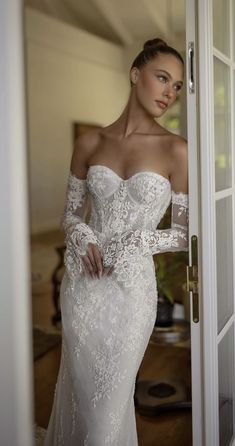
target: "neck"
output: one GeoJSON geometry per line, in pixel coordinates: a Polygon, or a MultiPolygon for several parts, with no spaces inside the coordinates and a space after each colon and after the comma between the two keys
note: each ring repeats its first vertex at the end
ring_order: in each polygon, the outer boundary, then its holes
{"type": "Polygon", "coordinates": [[[151,133],[152,129],[158,125],[152,116],[148,114],[144,108],[139,104],[135,95],[132,90],[128,101],[122,113],[118,119],[115,124],[118,131],[122,136],[122,138],[126,138],[134,133],[151,133]]]}

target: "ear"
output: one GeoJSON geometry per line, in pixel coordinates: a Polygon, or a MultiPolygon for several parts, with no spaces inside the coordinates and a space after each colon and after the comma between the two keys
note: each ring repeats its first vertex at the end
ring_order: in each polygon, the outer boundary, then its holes
{"type": "Polygon", "coordinates": [[[133,67],[130,71],[130,80],[132,84],[136,84],[136,83],[138,79],[139,73],[139,69],[137,67],[133,67]]]}

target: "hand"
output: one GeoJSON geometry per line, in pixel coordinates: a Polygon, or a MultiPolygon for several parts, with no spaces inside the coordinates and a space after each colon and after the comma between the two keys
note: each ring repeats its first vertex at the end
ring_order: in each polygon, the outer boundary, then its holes
{"type": "Polygon", "coordinates": [[[92,243],[88,243],[86,255],[81,256],[81,257],[85,271],[86,272],[92,277],[95,278],[101,277],[101,276],[103,272],[103,266],[102,261],[101,254],[97,245],[92,243]]]}
{"type": "Polygon", "coordinates": [[[87,253],[85,256],[81,256],[85,271],[89,273],[93,278],[99,278],[103,275],[105,275],[109,276],[113,270],[113,267],[104,267],[103,264],[102,260],[102,256],[99,250],[98,246],[92,243],[88,243],[87,249],[87,253]]]}

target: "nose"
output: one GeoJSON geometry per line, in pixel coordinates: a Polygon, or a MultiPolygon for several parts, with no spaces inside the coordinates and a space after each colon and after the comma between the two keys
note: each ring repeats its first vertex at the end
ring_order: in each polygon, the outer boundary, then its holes
{"type": "Polygon", "coordinates": [[[175,92],[173,88],[169,85],[169,84],[165,86],[164,94],[170,99],[173,97],[174,97],[175,92]]]}

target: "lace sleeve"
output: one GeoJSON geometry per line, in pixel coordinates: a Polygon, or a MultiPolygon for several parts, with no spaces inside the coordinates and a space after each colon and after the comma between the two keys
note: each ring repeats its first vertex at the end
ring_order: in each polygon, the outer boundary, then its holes
{"type": "Polygon", "coordinates": [[[184,251],[188,251],[188,194],[181,192],[176,192],[172,191],[171,198],[172,196],[171,228],[167,229],[157,229],[154,231],[142,229],[129,230],[121,234],[118,234],[111,238],[104,248],[103,257],[104,266],[110,266],[128,259],[132,258],[136,255],[152,255],[165,252],[184,251]]]}
{"type": "Polygon", "coordinates": [[[69,173],[66,196],[65,206],[61,220],[61,227],[65,233],[65,238],[66,248],[64,260],[65,265],[68,272],[71,277],[74,277],[76,273],[81,273],[83,270],[83,264],[81,258],[81,256],[86,254],[88,242],[96,244],[100,247],[100,242],[90,227],[85,222],[85,214],[87,198],[87,184],[85,179],[79,179],[70,171],[69,173]]]}
{"type": "Polygon", "coordinates": [[[172,191],[171,195],[172,199],[171,222],[171,228],[161,230],[157,229],[154,231],[141,231],[141,243],[143,250],[143,254],[156,254],[166,252],[184,251],[188,251],[188,194],[181,192],[176,192],[172,191]]]}

